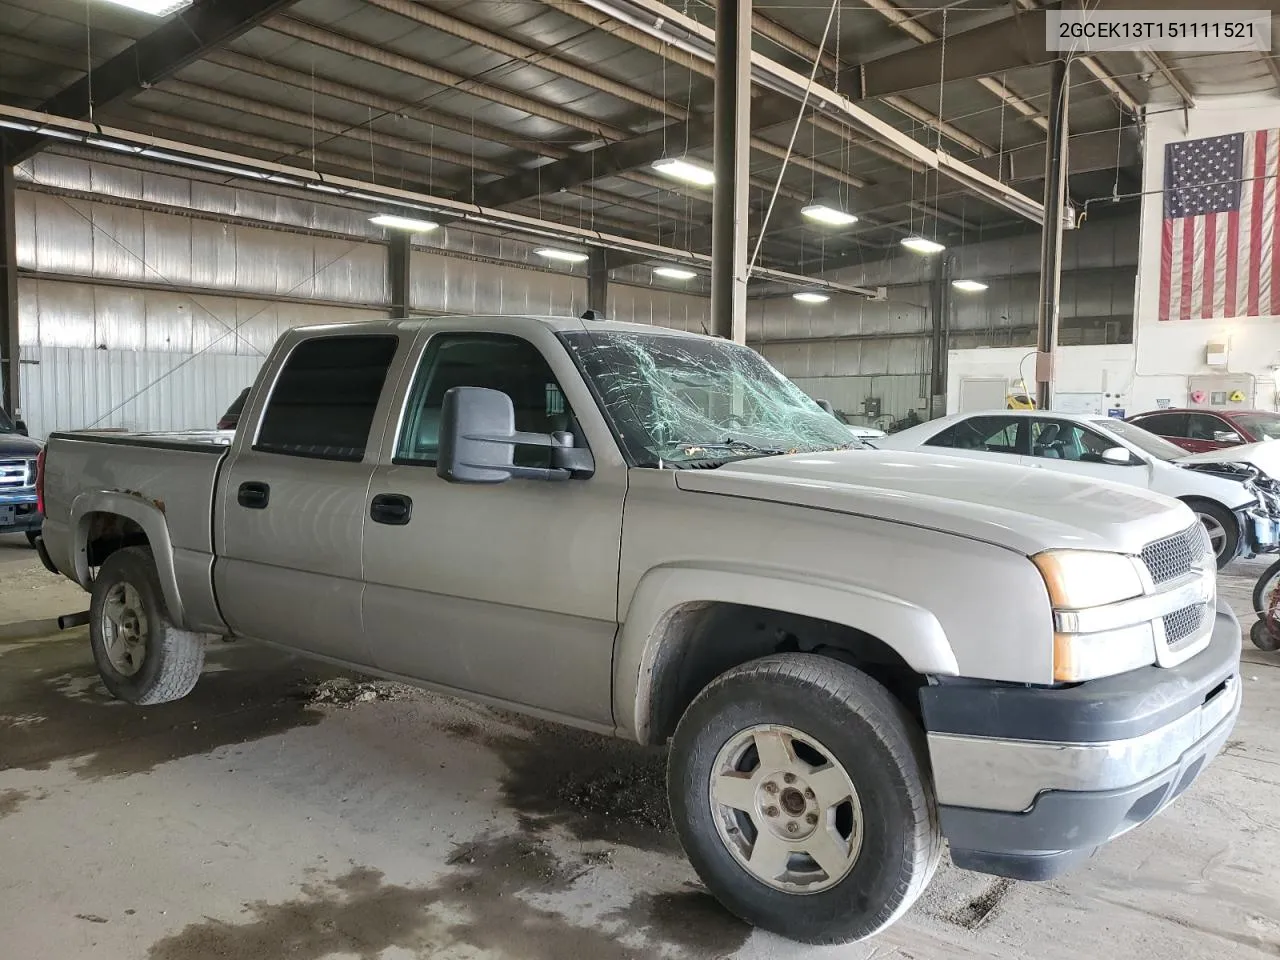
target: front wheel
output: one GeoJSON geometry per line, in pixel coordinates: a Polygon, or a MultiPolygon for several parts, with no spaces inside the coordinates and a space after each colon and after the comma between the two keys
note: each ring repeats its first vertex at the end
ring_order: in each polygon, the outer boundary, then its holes
{"type": "Polygon", "coordinates": [[[1190,499],[1185,502],[1193,511],[1205,529],[1214,552],[1218,569],[1222,569],[1236,557],[1239,547],[1240,536],[1239,525],[1233,513],[1221,505],[1207,500],[1190,499]]]}
{"type": "Polygon", "coordinates": [[[668,775],[669,798],[676,829],[690,861],[710,892],[730,911],[757,926],[805,943],[838,943],[870,937],[902,916],[924,889],[938,864],[941,848],[936,804],[928,776],[926,746],[919,726],[885,688],[852,666],[814,654],[787,654],[764,658],[732,669],[710,684],[686,711],[673,738],[668,775]]]}
{"type": "Polygon", "coordinates": [[[147,547],[130,547],[118,550],[106,558],[93,584],[90,609],[90,640],[95,663],[105,686],[114,697],[140,705],[159,704],[182,698],[194,687],[202,670],[204,654],[203,636],[175,626],[166,608],[153,556],[147,547]]]}

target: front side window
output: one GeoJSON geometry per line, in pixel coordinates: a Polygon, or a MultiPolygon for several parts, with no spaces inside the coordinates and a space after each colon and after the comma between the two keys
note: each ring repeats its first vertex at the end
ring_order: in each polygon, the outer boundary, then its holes
{"type": "Polygon", "coordinates": [[[1095,463],[1104,463],[1102,455],[1106,450],[1116,446],[1115,442],[1074,422],[1051,420],[1037,421],[1032,425],[1031,444],[1032,455],[1044,459],[1058,459],[1076,462],[1095,463]]]}
{"type": "Polygon", "coordinates": [[[1189,414],[1187,432],[1185,436],[1189,439],[1212,442],[1216,441],[1219,435],[1227,432],[1234,433],[1234,429],[1223,418],[1210,414],[1189,414]]]}
{"type": "Polygon", "coordinates": [[[363,459],[377,405],[398,345],[398,338],[390,335],[319,337],[302,341],[291,351],[274,385],[264,414],[254,450],[298,457],[358,462],[363,459]]]}
{"type": "MultiPolygon", "coordinates": [[[[423,356],[411,390],[396,449],[395,462],[434,466],[437,457],[444,395],[452,388],[462,386],[489,388],[506,394],[513,402],[516,431],[543,434],[563,431],[579,434],[565,397],[544,356],[533,344],[520,338],[502,334],[440,334],[431,339],[423,356]]],[[[551,449],[517,445],[513,461],[517,466],[551,467],[551,449]]],[[[585,445],[584,439],[577,437],[577,446],[585,445]]]]}
{"type": "Polygon", "coordinates": [[[561,335],[600,399],[601,406],[634,463],[646,466],[711,465],[755,456],[861,447],[846,427],[751,349],[725,340],[691,337],[659,332],[577,331],[561,335]]]}
{"type": "Polygon", "coordinates": [[[1024,422],[1021,418],[998,416],[977,416],[957,422],[928,441],[925,445],[1015,455],[1019,452],[1019,427],[1024,422]]]}

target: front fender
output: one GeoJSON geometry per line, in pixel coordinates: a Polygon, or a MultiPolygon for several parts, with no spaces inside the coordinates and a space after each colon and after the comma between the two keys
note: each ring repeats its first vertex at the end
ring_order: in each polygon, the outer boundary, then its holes
{"type": "Polygon", "coordinates": [[[861,630],[890,646],[918,673],[926,675],[959,675],[956,656],[937,618],[931,612],[894,596],[844,583],[761,568],[674,564],[657,567],[647,572],[638,583],[617,641],[614,662],[614,714],[620,732],[647,743],[650,720],[653,676],[658,653],[674,618],[691,605],[720,602],[757,607],[819,619],[861,630]]]}
{"type": "Polygon", "coordinates": [[[137,495],[119,491],[97,490],[83,492],[74,499],[71,507],[70,520],[74,549],[75,580],[86,590],[90,590],[92,585],[87,547],[90,515],[96,513],[116,514],[136,522],[146,535],[150,545],[168,612],[177,625],[186,624],[186,612],[179,593],[174,564],[174,553],[165,516],[159,506],[137,495]]]}

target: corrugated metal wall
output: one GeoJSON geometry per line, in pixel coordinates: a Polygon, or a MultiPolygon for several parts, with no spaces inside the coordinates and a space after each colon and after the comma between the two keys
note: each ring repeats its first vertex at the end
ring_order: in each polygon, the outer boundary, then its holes
{"type": "MultiPolygon", "coordinates": [[[[390,298],[384,230],[368,223],[369,211],[300,195],[212,182],[217,175],[175,176],[172,168],[134,159],[125,163],[66,147],[63,154],[42,154],[18,170],[18,248],[24,415],[35,433],[94,425],[157,429],[208,427],[254,373],[280,332],[293,325],[384,316],[390,298]]],[[[838,296],[823,305],[800,304],[785,295],[751,302],[747,340],[808,391],[855,415],[868,395],[880,398],[884,417],[901,418],[928,394],[931,259],[906,255],[847,270],[838,279],[869,286],[888,286],[888,300],[876,302],[838,296]]],[[[411,303],[416,312],[577,315],[587,307],[585,265],[549,269],[534,253],[539,244],[454,227],[429,235],[430,249],[414,249],[411,303]]],[[[1038,242],[1024,237],[957,247],[954,276],[984,278],[991,288],[975,298],[955,294],[950,326],[952,346],[1008,343],[1036,319],[1038,242]]],[[[1118,220],[1067,234],[1062,316],[1107,319],[1132,314],[1137,226],[1118,220]]],[[[610,317],[697,332],[711,327],[709,298],[661,286],[614,282],[610,287],[610,317]]],[[[632,269],[627,277],[641,281],[646,272],[632,269]]]]}

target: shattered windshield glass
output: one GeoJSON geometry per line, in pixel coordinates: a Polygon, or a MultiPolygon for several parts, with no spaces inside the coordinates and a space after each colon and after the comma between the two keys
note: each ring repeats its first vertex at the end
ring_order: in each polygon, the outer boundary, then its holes
{"type": "Polygon", "coordinates": [[[566,333],[563,338],[594,385],[615,428],[637,465],[654,466],[706,465],[747,457],[864,446],[851,438],[850,431],[754,351],[727,341],[657,333],[638,333],[603,330],[566,333]]]}

